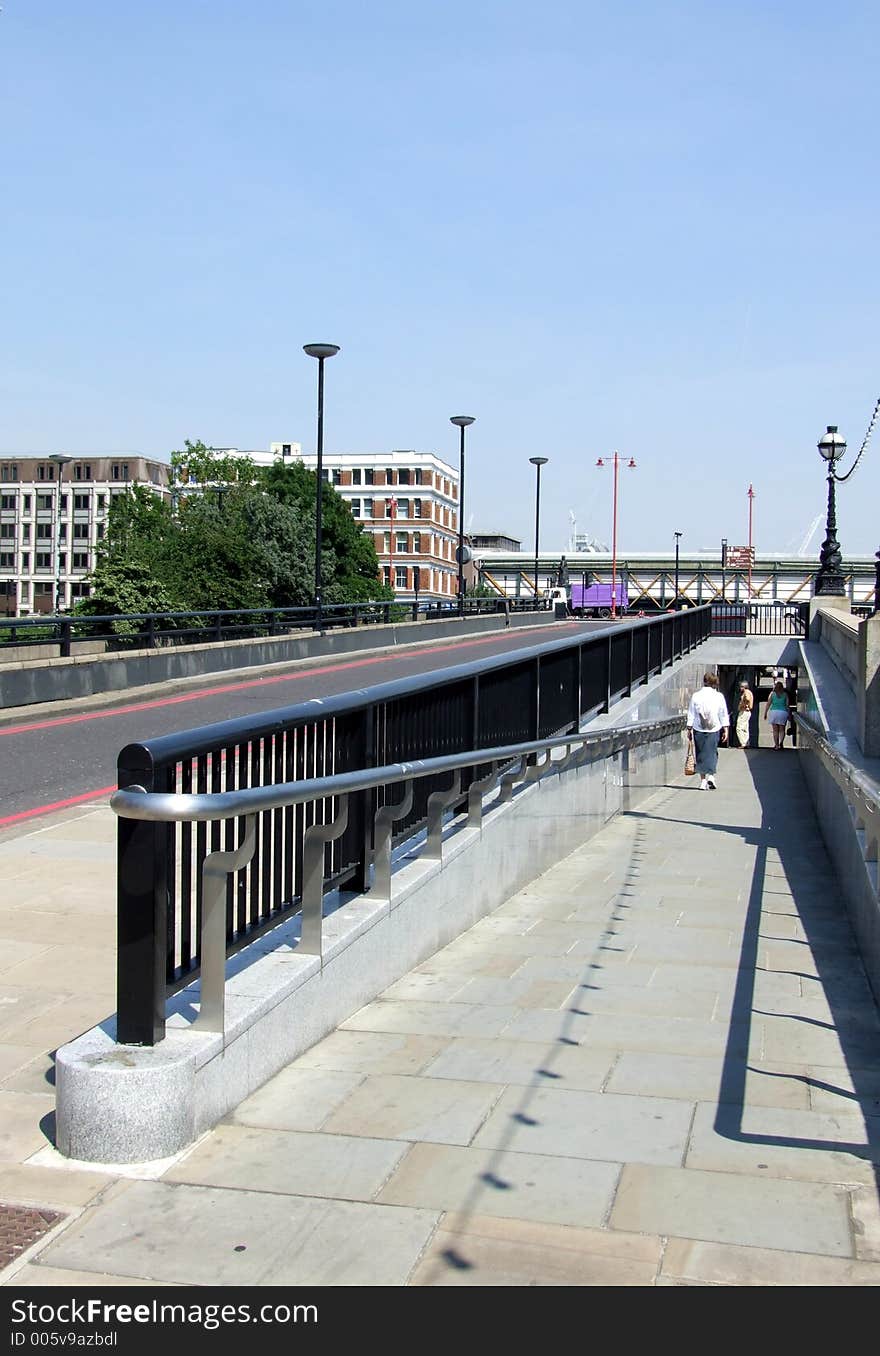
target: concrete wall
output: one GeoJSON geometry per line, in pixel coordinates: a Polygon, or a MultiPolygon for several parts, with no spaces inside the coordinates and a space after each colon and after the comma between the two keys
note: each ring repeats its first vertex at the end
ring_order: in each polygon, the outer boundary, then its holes
{"type": "Polygon", "coordinates": [[[0,709],[61,700],[198,677],[316,657],[369,651],[469,634],[490,634],[512,628],[544,627],[553,621],[552,613],[495,614],[469,618],[336,629],[319,636],[310,631],[284,636],[108,654],[78,654],[68,659],[53,658],[0,663],[0,709]]]}
{"type": "MultiPolygon", "coordinates": [[[[323,959],[298,953],[299,919],[292,919],[227,962],[226,1032],[205,1034],[192,1027],[200,994],[197,983],[174,1000],[166,1039],[154,1048],[116,1046],[112,1024],[94,1029],[57,1052],[57,1146],[65,1155],[86,1161],[124,1163],[163,1158],[177,1153],[291,1061],[402,975],[441,948],[603,827],[620,809],[634,807],[681,771],[685,738],[678,733],[662,741],[545,778],[522,788],[512,800],[500,805],[495,792],[488,798],[481,829],[469,829],[461,818],[448,828],[442,862],[426,861],[411,844],[402,847],[393,879],[391,903],[368,895],[344,898],[325,921],[323,959]]],[[[686,660],[605,716],[602,724],[619,724],[650,715],[679,714],[683,693],[691,691],[703,666],[686,660]]]]}

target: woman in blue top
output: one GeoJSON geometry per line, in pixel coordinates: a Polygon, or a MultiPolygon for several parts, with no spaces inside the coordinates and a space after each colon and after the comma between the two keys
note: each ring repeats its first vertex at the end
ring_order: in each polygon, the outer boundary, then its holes
{"type": "Polygon", "coordinates": [[[786,728],[789,718],[788,698],[784,684],[781,680],[777,680],[766,704],[764,713],[765,719],[769,719],[772,730],[775,750],[783,749],[786,728]]]}

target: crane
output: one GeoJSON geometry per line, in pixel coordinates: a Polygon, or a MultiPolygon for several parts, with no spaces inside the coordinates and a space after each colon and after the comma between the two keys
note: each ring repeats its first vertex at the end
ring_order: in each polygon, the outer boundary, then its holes
{"type": "Polygon", "coordinates": [[[801,557],[806,556],[811,541],[817,529],[820,525],[824,514],[820,511],[813,520],[798,549],[797,555],[801,557]]]}

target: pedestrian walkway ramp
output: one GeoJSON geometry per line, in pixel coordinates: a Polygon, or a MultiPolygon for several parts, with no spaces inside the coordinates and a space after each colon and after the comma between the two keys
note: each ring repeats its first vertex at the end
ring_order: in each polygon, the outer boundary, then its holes
{"type": "Polygon", "coordinates": [[[698,791],[690,778],[662,787],[354,1015],[258,1091],[151,1181],[122,1179],[15,1274],[11,1284],[38,1284],[49,1275],[86,1284],[106,1275],[173,1284],[479,1285],[880,1284],[880,1222],[875,1165],[880,1157],[880,1023],[815,821],[796,753],[723,752],[717,793],[698,791]]]}

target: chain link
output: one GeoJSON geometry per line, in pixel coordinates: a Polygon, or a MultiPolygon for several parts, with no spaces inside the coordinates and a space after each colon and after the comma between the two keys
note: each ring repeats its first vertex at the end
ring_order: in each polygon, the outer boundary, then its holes
{"type": "Polygon", "coordinates": [[[845,475],[834,475],[835,480],[842,483],[849,479],[852,475],[860,462],[872,433],[880,411],[880,399],[878,399],[875,405],[874,410],[859,452],[854,463],[845,475]]]}

